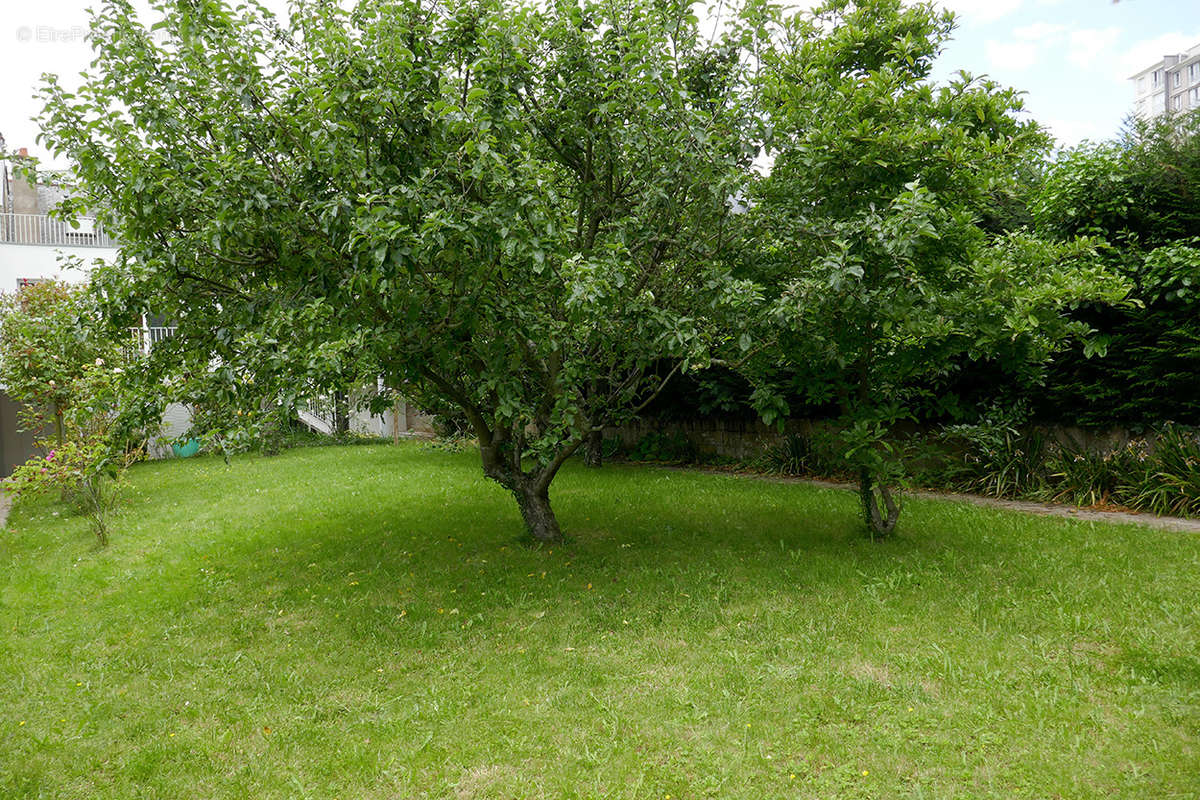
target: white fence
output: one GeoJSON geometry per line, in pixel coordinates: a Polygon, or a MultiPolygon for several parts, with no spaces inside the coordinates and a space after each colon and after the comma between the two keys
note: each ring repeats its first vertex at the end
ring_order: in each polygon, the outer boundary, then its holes
{"type": "Polygon", "coordinates": [[[11,213],[0,213],[0,243],[52,246],[115,248],[116,244],[112,237],[99,228],[95,220],[90,218],[81,218],[76,220],[78,227],[47,215],[11,213]]]}

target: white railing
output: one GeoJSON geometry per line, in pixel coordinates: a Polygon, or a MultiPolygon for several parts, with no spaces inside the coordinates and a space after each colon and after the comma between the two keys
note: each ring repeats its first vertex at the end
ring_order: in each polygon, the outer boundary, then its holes
{"type": "Polygon", "coordinates": [[[177,327],[171,326],[144,326],[129,328],[131,338],[130,347],[134,352],[148,354],[154,345],[174,335],[177,327]]]}
{"type": "Polygon", "coordinates": [[[331,434],[336,430],[336,403],[333,395],[324,394],[307,397],[297,408],[301,421],[317,432],[331,434]]]}
{"type": "Polygon", "coordinates": [[[78,227],[47,215],[38,214],[0,213],[0,243],[52,246],[97,247],[116,248],[115,240],[99,227],[94,218],[77,218],[78,227]]]}

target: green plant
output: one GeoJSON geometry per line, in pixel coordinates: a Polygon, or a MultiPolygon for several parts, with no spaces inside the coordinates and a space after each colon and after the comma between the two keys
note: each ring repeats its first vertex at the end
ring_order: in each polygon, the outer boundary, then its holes
{"type": "Polygon", "coordinates": [[[463,432],[456,435],[446,436],[440,436],[422,443],[421,447],[426,451],[433,452],[460,453],[477,447],[477,442],[471,437],[463,432]]]}
{"type": "Polygon", "coordinates": [[[601,452],[602,458],[607,459],[616,457],[624,453],[624,447],[622,438],[618,435],[605,438],[602,443],[601,452]]]}
{"type": "Polygon", "coordinates": [[[1121,482],[1129,475],[1129,462],[1123,449],[1114,450],[1107,448],[1060,442],[1050,447],[1045,469],[1048,477],[1045,493],[1052,499],[1083,506],[1099,505],[1120,501],[1121,482]]]}
{"type": "Polygon", "coordinates": [[[120,374],[100,358],[69,383],[70,402],[65,408],[58,434],[52,439],[40,441],[37,445],[45,455],[36,455],[17,467],[5,481],[5,485],[15,498],[56,490],[70,498],[90,521],[93,533],[102,547],[108,545],[112,515],[120,499],[126,469],[143,454],[141,446],[130,448],[122,436],[118,422],[121,399],[120,374]]]}
{"type": "Polygon", "coordinates": [[[1047,477],[1048,437],[1038,429],[1023,426],[1024,410],[1019,408],[1014,410],[994,409],[976,423],[945,426],[937,435],[937,440],[949,448],[947,456],[940,463],[936,472],[951,488],[997,497],[1013,498],[1036,494],[1044,487],[1047,477]]]}
{"type": "Polygon", "coordinates": [[[1127,458],[1125,463],[1131,468],[1124,471],[1121,487],[1126,504],[1137,508],[1144,508],[1158,514],[1173,514],[1200,517],[1200,431],[1173,425],[1168,425],[1159,431],[1149,452],[1143,447],[1127,458]],[[1140,469],[1132,468],[1136,464],[1140,469]]]}
{"type": "Polygon", "coordinates": [[[73,285],[58,281],[44,281],[30,284],[15,292],[0,294],[0,384],[7,395],[21,404],[20,421],[25,430],[39,433],[51,423],[55,441],[62,442],[66,434],[64,418],[78,399],[79,380],[87,368],[99,359],[113,365],[118,364],[118,348],[102,327],[99,313],[86,285],[73,285]]]}
{"type": "Polygon", "coordinates": [[[1079,301],[1119,302],[1129,287],[1100,264],[1094,239],[1054,241],[1023,230],[995,236],[983,227],[983,211],[1013,182],[1017,169],[1051,144],[1046,132],[1022,113],[1020,92],[959,72],[942,85],[932,80],[934,65],[954,27],[953,15],[932,5],[888,0],[830,0],[796,16],[766,17],[760,35],[786,44],[765,54],[760,80],[770,129],[763,134],[776,155],[770,174],[755,183],[735,263],[760,283],[769,308],[758,332],[730,338],[729,361],[741,360],[756,388],[753,399],[765,423],[779,418],[788,387],[800,386],[811,403],[837,404],[847,458],[862,486],[864,517],[873,535],[887,536],[895,529],[900,507],[889,499],[891,488],[906,472],[897,431],[921,409],[942,404],[929,393],[964,360],[991,360],[1024,384],[1035,384],[1050,356],[1075,338],[1087,339],[1091,328],[1064,313],[1079,301]]]}
{"type": "Polygon", "coordinates": [[[41,127],[48,147],[71,162],[82,194],[133,256],[101,271],[110,308],[120,315],[149,306],[178,322],[177,343],[154,360],[156,377],[207,374],[233,387],[254,377],[257,395],[281,399],[297,384],[327,390],[338,376],[375,375],[429,412],[452,406],[469,421],[485,476],[507,488],[535,539],[561,540],[549,495],[554,476],[594,430],[635,418],[674,375],[704,365],[720,333],[705,311],[747,293],[718,261],[732,207],[757,151],[746,130],[757,116],[747,84],[751,56],[740,30],[710,36],[688,4],[633,0],[545,3],[528,0],[360,0],[352,5],[305,1],[282,23],[259,3],[156,1],[153,27],[125,0],[97,2],[88,39],[96,54],[82,81],[47,78],[41,127]]]}
{"type": "Polygon", "coordinates": [[[1200,368],[1200,316],[1197,312],[1200,282],[1200,154],[1200,111],[1146,120],[1132,118],[1120,138],[1102,143],[1087,143],[1061,153],[1049,165],[1033,206],[1039,232],[1064,239],[1081,234],[1102,237],[1109,243],[1103,254],[1114,270],[1130,280],[1136,303],[1117,310],[1083,304],[1072,313],[1111,342],[1103,358],[1089,358],[1079,347],[1065,352],[1051,367],[1038,410],[1045,417],[1077,425],[1149,427],[1170,419],[1200,425],[1200,394],[1195,389],[1195,377],[1200,368]]]}
{"type": "Polygon", "coordinates": [[[766,451],[754,464],[758,470],[788,475],[820,477],[848,477],[848,466],[841,455],[837,435],[821,427],[807,432],[789,434],[780,442],[766,451]]]}

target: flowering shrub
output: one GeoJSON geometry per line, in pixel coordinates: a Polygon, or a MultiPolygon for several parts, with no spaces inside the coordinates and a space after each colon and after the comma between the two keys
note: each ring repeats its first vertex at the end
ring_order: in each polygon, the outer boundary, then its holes
{"type": "Polygon", "coordinates": [[[123,396],[123,371],[118,362],[120,347],[105,330],[87,288],[52,281],[28,286],[13,294],[0,295],[0,380],[9,396],[22,404],[21,425],[42,438],[36,444],[39,453],[17,468],[4,483],[14,498],[55,489],[77,504],[89,520],[101,545],[108,542],[109,520],[117,502],[125,469],[139,454],[140,446],[130,446],[131,432],[120,412],[131,405],[123,396]]]}
{"type": "Polygon", "coordinates": [[[14,497],[54,490],[59,490],[76,503],[91,522],[93,532],[102,546],[108,543],[109,521],[119,499],[127,467],[142,455],[142,447],[130,448],[119,424],[121,372],[107,365],[103,359],[98,359],[71,382],[72,401],[64,415],[61,439],[39,441],[39,448],[47,454],[34,456],[18,467],[4,483],[14,497]]]}

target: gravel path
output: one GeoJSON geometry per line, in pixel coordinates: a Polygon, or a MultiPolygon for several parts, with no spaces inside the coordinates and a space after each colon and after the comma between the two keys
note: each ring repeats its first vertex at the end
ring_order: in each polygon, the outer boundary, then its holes
{"type": "MultiPolygon", "coordinates": [[[[1099,511],[1052,503],[1006,500],[968,494],[916,490],[904,493],[906,496],[968,503],[984,507],[1074,519],[1122,524],[1133,524],[1166,530],[1195,533],[1200,533],[1200,519],[1157,516],[1152,514],[1127,511],[1099,511]]],[[[700,471],[731,475],[777,483],[801,483],[826,488],[846,490],[857,490],[857,484],[824,480],[779,476],[771,476],[715,470],[700,469],[700,471]]]]}

